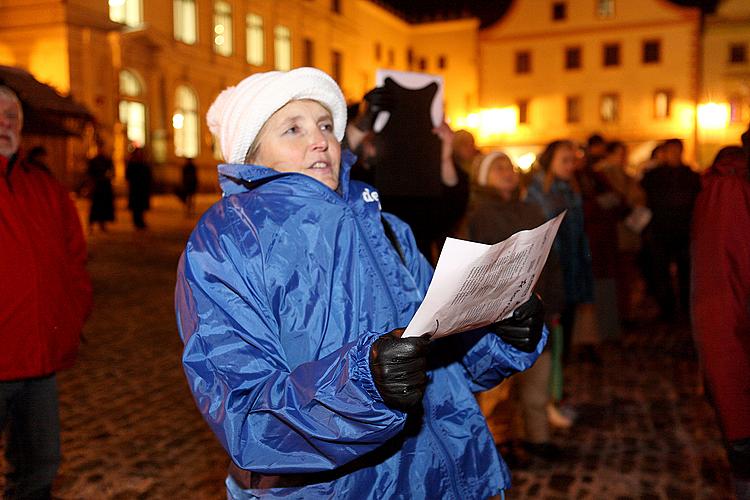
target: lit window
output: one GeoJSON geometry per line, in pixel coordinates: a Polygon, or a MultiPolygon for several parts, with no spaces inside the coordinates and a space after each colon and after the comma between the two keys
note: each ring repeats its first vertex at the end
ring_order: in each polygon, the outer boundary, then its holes
{"type": "Polygon", "coordinates": [[[580,69],[582,66],[581,47],[568,47],[565,51],[565,69],[580,69]]]}
{"type": "Polygon", "coordinates": [[[565,2],[554,2],[552,5],[552,21],[558,21],[565,20],[567,16],[567,6],[565,2]]]}
{"type": "Polygon", "coordinates": [[[605,44],[603,48],[603,66],[620,66],[620,45],[616,43],[612,44],[605,44]]]}
{"type": "Polygon", "coordinates": [[[528,51],[518,51],[515,55],[515,72],[518,74],[526,74],[531,72],[531,53],[528,51]]]}
{"type": "Polygon", "coordinates": [[[568,96],[566,99],[566,123],[575,123],[580,122],[581,118],[581,101],[579,96],[568,96]]]}
{"type": "Polygon", "coordinates": [[[341,84],[342,80],[342,56],[341,52],[337,51],[331,51],[331,71],[333,79],[338,83],[341,84]]]}
{"type": "Polygon", "coordinates": [[[597,0],[597,9],[596,13],[599,18],[605,19],[614,17],[615,13],[615,0],[597,0]]]}
{"type": "Polygon", "coordinates": [[[265,43],[264,36],[263,20],[261,16],[252,13],[247,15],[246,20],[246,44],[247,62],[252,65],[259,66],[264,64],[265,43]]]}
{"type": "Polygon", "coordinates": [[[214,3],[214,25],[213,29],[214,43],[214,51],[220,55],[231,56],[233,51],[232,42],[233,35],[232,30],[232,15],[231,6],[226,2],[220,1],[214,3]]]}
{"type": "Polygon", "coordinates": [[[303,65],[310,67],[314,66],[314,41],[308,38],[303,39],[303,65]]]}
{"type": "Polygon", "coordinates": [[[144,146],[146,142],[146,109],[143,100],[143,91],[141,82],[134,72],[127,70],[122,70],[119,75],[119,85],[120,99],[118,107],[119,115],[119,121],[123,124],[128,142],[136,145],[140,147],[144,146]]]}
{"type": "Polygon", "coordinates": [[[528,110],[529,102],[527,99],[517,100],[518,112],[518,124],[529,124],[528,117],[528,110]]]}
{"type": "Polygon", "coordinates": [[[729,52],[729,62],[733,64],[742,64],[748,62],[747,49],[747,45],[742,43],[735,43],[730,45],[729,52]]]}
{"type": "Polygon", "coordinates": [[[174,113],[172,117],[172,123],[174,131],[174,149],[175,155],[179,157],[192,158],[197,157],[199,150],[199,135],[198,102],[195,93],[188,87],[184,85],[177,86],[175,94],[175,104],[174,113]]]}
{"type": "Polygon", "coordinates": [[[741,95],[733,95],[728,98],[729,103],[729,107],[730,113],[729,117],[731,123],[745,123],[746,120],[744,110],[745,112],[744,100],[741,95]]]}
{"type": "Polygon", "coordinates": [[[606,94],[602,96],[600,103],[600,117],[602,122],[609,123],[617,121],[619,117],[619,96],[615,94],[606,94]]]}
{"type": "Polygon", "coordinates": [[[109,10],[109,16],[112,21],[125,24],[132,27],[138,26],[142,24],[142,9],[141,0],[108,0],[109,10]]]}
{"type": "Polygon", "coordinates": [[[657,90],[654,95],[654,117],[657,119],[665,119],[670,117],[671,113],[672,92],[667,90],[657,90]]]}
{"type": "Polygon", "coordinates": [[[274,51],[275,69],[285,71],[291,70],[292,65],[292,55],[291,36],[289,28],[279,25],[274,28],[274,51]]]}
{"type": "Polygon", "coordinates": [[[644,64],[659,63],[661,58],[661,45],[659,40],[648,40],[643,42],[642,53],[642,60],[644,64]]]}
{"type": "Polygon", "coordinates": [[[197,39],[196,10],[195,0],[174,0],[173,4],[174,14],[174,34],[175,40],[181,41],[187,44],[195,44],[197,39]]]}

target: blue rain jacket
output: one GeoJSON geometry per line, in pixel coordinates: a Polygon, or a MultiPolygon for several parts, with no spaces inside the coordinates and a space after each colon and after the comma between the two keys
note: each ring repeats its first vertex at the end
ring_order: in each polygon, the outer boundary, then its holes
{"type": "Polygon", "coordinates": [[[496,335],[479,330],[432,341],[429,353],[429,382],[423,401],[423,411],[408,415],[383,404],[369,371],[370,345],[382,334],[407,325],[425,295],[433,270],[417,249],[410,227],[391,214],[382,213],[374,188],[348,178],[353,155],[344,152],[339,193],[305,175],[246,165],[220,165],[219,170],[224,197],[204,214],[190,238],[179,264],[176,292],[176,308],[179,331],[184,343],[183,366],[198,407],[236,465],[251,472],[251,489],[243,489],[228,478],[229,495],[233,498],[427,498],[484,499],[510,486],[509,470],[499,456],[473,394],[497,385],[504,378],[531,365],[541,351],[546,338],[531,355],[503,343],[496,335]],[[404,253],[405,265],[384,232],[381,215],[389,222],[404,253]]]}

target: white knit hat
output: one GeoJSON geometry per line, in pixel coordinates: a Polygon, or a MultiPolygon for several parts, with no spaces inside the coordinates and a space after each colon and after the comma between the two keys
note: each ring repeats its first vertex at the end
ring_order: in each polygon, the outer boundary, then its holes
{"type": "Polygon", "coordinates": [[[346,105],[344,97],[336,82],[327,74],[315,68],[303,67],[286,72],[274,71],[254,74],[246,78],[235,86],[229,87],[220,93],[210,107],[207,114],[207,122],[209,129],[218,139],[224,159],[227,163],[238,164],[244,163],[247,152],[262,127],[271,115],[292,100],[309,99],[317,101],[323,105],[332,113],[334,134],[339,142],[343,139],[346,125],[346,105]]]}
{"type": "Polygon", "coordinates": [[[489,170],[492,164],[496,159],[504,157],[508,158],[505,153],[496,151],[488,154],[484,157],[479,165],[477,172],[477,184],[480,186],[486,186],[488,181],[489,174],[489,170]]]}

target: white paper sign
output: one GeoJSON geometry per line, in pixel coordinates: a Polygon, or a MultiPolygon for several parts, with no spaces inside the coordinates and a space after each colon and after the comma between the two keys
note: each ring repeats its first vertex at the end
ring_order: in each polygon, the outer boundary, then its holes
{"type": "MultiPolygon", "coordinates": [[[[443,100],[444,102],[444,82],[442,76],[423,73],[401,71],[385,69],[378,69],[376,72],[376,86],[380,87],[384,85],[386,78],[391,78],[399,85],[404,88],[413,89],[421,89],[434,82],[438,85],[438,89],[432,101],[430,110],[432,123],[435,128],[442,124],[444,117],[443,100]]],[[[386,125],[390,116],[389,111],[381,111],[373,124],[373,131],[376,133],[380,132],[386,125]]]]}
{"type": "Polygon", "coordinates": [[[419,336],[428,333],[436,338],[484,326],[506,318],[521,304],[529,299],[542,270],[565,212],[536,228],[519,232],[502,242],[492,245],[448,238],[439,258],[434,275],[424,300],[404,332],[403,337],[419,336]]]}

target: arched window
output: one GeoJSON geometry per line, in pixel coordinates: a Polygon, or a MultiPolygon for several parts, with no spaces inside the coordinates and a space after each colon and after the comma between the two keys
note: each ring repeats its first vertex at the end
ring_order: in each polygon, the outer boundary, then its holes
{"type": "Polygon", "coordinates": [[[146,145],[146,110],[144,102],[143,87],[140,79],[134,71],[130,70],[122,70],[119,75],[119,91],[120,95],[119,106],[119,119],[125,128],[128,141],[142,147],[146,145]]]}
{"type": "Polygon", "coordinates": [[[198,103],[197,98],[193,90],[183,84],[177,87],[175,94],[175,109],[172,119],[172,123],[174,131],[174,150],[176,156],[188,158],[193,158],[197,156],[199,152],[199,136],[198,103]]]}
{"type": "Polygon", "coordinates": [[[133,27],[141,25],[143,20],[142,15],[142,9],[141,0],[108,0],[109,12],[109,16],[112,21],[118,22],[133,27]]]}

